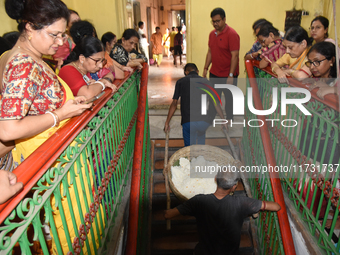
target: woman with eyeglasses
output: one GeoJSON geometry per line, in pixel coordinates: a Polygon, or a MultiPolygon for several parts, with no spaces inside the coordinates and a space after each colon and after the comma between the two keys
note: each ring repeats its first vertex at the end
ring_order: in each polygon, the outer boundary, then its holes
{"type": "Polygon", "coordinates": [[[273,24],[265,19],[259,19],[254,22],[252,27],[253,31],[254,36],[255,34],[256,40],[253,44],[251,49],[245,54],[244,59],[245,60],[251,60],[253,59],[260,60],[259,56],[259,52],[262,48],[262,46],[257,37],[257,35],[262,26],[267,25],[271,25],[273,24]]]}
{"type": "Polygon", "coordinates": [[[286,49],[282,43],[282,40],[279,32],[276,28],[271,25],[263,25],[257,34],[258,40],[261,44],[263,48],[262,47],[262,52],[260,56],[261,60],[259,64],[259,68],[264,68],[276,61],[280,58],[286,53],[286,49]]]}
{"type": "Polygon", "coordinates": [[[115,78],[120,79],[124,79],[125,77],[124,71],[132,72],[134,70],[130,67],[128,67],[120,64],[116,61],[114,60],[110,57],[110,53],[113,48],[116,44],[117,43],[117,39],[116,35],[111,32],[107,32],[102,36],[101,41],[103,43],[105,50],[105,58],[107,62],[104,68],[107,68],[111,70],[115,74],[115,78]]]}
{"type": "Polygon", "coordinates": [[[311,73],[309,69],[305,64],[307,57],[307,53],[312,43],[312,39],[308,35],[307,31],[300,26],[295,26],[288,29],[284,37],[283,44],[286,48],[286,53],[279,59],[275,62],[271,64],[272,69],[273,73],[277,74],[280,83],[289,83],[287,76],[299,79],[304,79],[310,77],[311,73]]]}
{"type": "Polygon", "coordinates": [[[139,69],[143,68],[142,67],[142,63],[147,62],[147,58],[144,55],[137,52],[136,48],[139,42],[140,37],[137,31],[133,29],[126,29],[122,35],[121,44],[117,44],[112,50],[110,54],[110,57],[119,63],[119,64],[130,67],[136,67],[139,69]]]}
{"type": "Polygon", "coordinates": [[[75,46],[75,45],[71,36],[69,33],[71,27],[73,23],[79,20],[80,20],[79,14],[76,11],[69,9],[69,18],[67,24],[66,32],[68,36],[64,44],[60,47],[59,48],[57,52],[53,55],[53,59],[59,61],[64,61],[68,56],[75,46]]]}
{"type": "MultiPolygon", "coordinates": [[[[6,13],[12,18],[18,21],[19,38],[13,49],[3,54],[0,60],[0,121],[0,140],[4,143],[0,143],[0,154],[2,166],[13,159],[16,167],[71,117],[79,115],[87,109],[89,105],[78,104],[86,99],[82,97],[74,98],[68,86],[58,78],[54,72],[42,59],[42,54],[53,55],[65,41],[65,31],[69,13],[65,4],[59,0],[5,0],[6,13]],[[16,150],[10,152],[15,143],[16,150]]],[[[6,164],[12,168],[12,164],[6,164]]]]}
{"type": "Polygon", "coordinates": [[[86,36],[80,43],[79,42],[65,61],[65,65],[60,69],[59,75],[70,87],[74,95],[83,96],[89,99],[97,95],[107,87],[115,91],[117,90],[116,86],[112,84],[114,78],[112,73],[107,69],[103,69],[103,67],[106,63],[104,52],[104,48],[100,40],[91,36],[86,36]]]}
{"type": "MultiPolygon", "coordinates": [[[[9,17],[17,21],[20,37],[12,50],[4,53],[0,59],[0,141],[1,170],[8,165],[8,170],[19,165],[72,117],[82,114],[86,109],[90,108],[92,104],[81,104],[87,99],[83,97],[74,97],[70,89],[42,59],[42,55],[53,55],[64,42],[66,26],[69,15],[67,7],[61,0],[5,0],[5,9],[9,17]]],[[[65,254],[70,250],[68,246],[64,228],[72,225],[70,214],[67,204],[66,198],[62,197],[58,208],[55,207],[56,203],[56,198],[52,195],[50,200],[45,201],[51,205],[53,212],[53,218],[48,219],[55,222],[57,235],[52,236],[52,249],[54,254],[58,253],[56,249],[56,242],[60,243],[65,254]],[[66,225],[62,224],[59,208],[64,207],[63,213],[66,218],[66,225]]],[[[80,226],[80,209],[74,205],[73,210],[75,216],[74,221],[80,226]]],[[[66,187],[61,184],[60,189],[68,189],[74,202],[74,184],[66,187]]],[[[43,195],[44,190],[39,188],[31,190],[39,197],[43,195]]],[[[73,241],[75,234],[70,231],[70,237],[73,241]]],[[[46,228],[40,228],[40,233],[46,229],[48,225],[44,225],[46,228]]],[[[39,185],[50,185],[42,181],[39,185]]],[[[38,222],[43,225],[45,221],[38,222]]],[[[52,179],[56,176],[49,175],[52,179]]],[[[81,201],[83,207],[85,202],[81,201]]],[[[38,234],[37,229],[34,234],[38,234]]]]}
{"type": "Polygon", "coordinates": [[[324,95],[331,94],[337,94],[337,87],[335,83],[335,79],[337,78],[337,64],[335,60],[336,56],[335,46],[332,42],[320,42],[313,45],[309,51],[307,56],[308,60],[305,64],[310,70],[313,76],[313,77],[317,78],[313,84],[308,88],[311,90],[318,88],[320,89],[317,92],[317,96],[324,100],[324,95]]]}

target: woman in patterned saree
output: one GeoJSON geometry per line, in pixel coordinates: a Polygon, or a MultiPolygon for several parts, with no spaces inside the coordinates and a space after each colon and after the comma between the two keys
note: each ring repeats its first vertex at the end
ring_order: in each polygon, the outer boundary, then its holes
{"type": "MultiPolygon", "coordinates": [[[[83,104],[85,97],[74,98],[70,89],[41,59],[42,55],[53,55],[65,41],[65,31],[69,13],[65,4],[59,0],[5,0],[6,13],[12,18],[18,21],[18,28],[21,33],[19,39],[13,49],[3,54],[0,60],[0,89],[1,93],[0,110],[0,142],[12,142],[16,145],[12,151],[15,167],[23,161],[54,133],[67,122],[69,118],[82,114],[86,109],[90,108],[92,104],[83,104]]],[[[60,219],[60,208],[63,207],[67,226],[72,224],[69,219],[70,212],[65,198],[57,209],[55,205],[55,197],[51,196],[50,201],[53,211],[53,217],[48,220],[54,222],[58,235],[53,236],[52,248],[57,243],[61,244],[63,251],[67,254],[68,247],[65,234],[65,227],[60,219]]],[[[80,224],[79,208],[73,207],[76,217],[75,221],[80,224]]],[[[69,185],[68,190],[73,190],[75,185],[69,185]]],[[[2,145],[1,149],[7,149],[11,147],[2,145]]],[[[31,191],[40,193],[43,197],[44,191],[31,191]]],[[[74,239],[74,233],[69,237],[74,239]]],[[[63,190],[63,183],[59,187],[63,190]]]]}
{"type": "Polygon", "coordinates": [[[136,47],[139,42],[139,37],[140,39],[138,32],[133,29],[126,29],[123,34],[122,38],[122,42],[121,45],[117,44],[112,50],[110,54],[110,57],[114,60],[118,62],[119,64],[130,67],[136,67],[139,69],[143,68],[142,67],[142,63],[147,61],[146,57],[143,55],[137,52],[136,47]]]}
{"type": "Polygon", "coordinates": [[[262,50],[262,54],[260,55],[261,59],[259,66],[260,68],[264,68],[271,64],[271,63],[275,62],[280,58],[286,53],[286,48],[283,46],[279,31],[274,27],[271,25],[264,25],[266,26],[262,26],[257,35],[259,41],[263,47],[262,50]]]}
{"type": "Polygon", "coordinates": [[[69,118],[80,114],[87,109],[88,105],[76,104],[84,101],[83,97],[74,99],[67,85],[60,82],[51,68],[41,60],[42,54],[51,55],[55,53],[65,40],[66,23],[69,15],[66,5],[59,0],[50,0],[46,1],[38,0],[6,0],[6,11],[10,17],[19,21],[18,29],[21,33],[20,37],[13,49],[3,54],[0,60],[1,95],[0,108],[0,138],[2,142],[15,142],[16,147],[13,151],[14,163],[16,167],[53,133],[69,118]],[[30,142],[34,136],[35,143],[30,142]],[[36,13],[38,8],[40,14],[36,13]]]}
{"type": "Polygon", "coordinates": [[[300,26],[295,26],[288,29],[285,35],[283,42],[286,48],[286,53],[279,59],[274,63],[271,64],[272,69],[273,73],[277,74],[280,83],[289,83],[287,76],[299,79],[299,80],[307,78],[311,76],[311,73],[309,69],[305,64],[307,60],[307,53],[312,43],[313,38],[309,38],[308,34],[305,29],[300,26]]]}

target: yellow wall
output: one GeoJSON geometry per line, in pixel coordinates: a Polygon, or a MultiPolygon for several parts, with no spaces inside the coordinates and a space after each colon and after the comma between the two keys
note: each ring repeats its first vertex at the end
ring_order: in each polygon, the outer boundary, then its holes
{"type": "MultiPolygon", "coordinates": [[[[111,31],[116,34],[118,38],[120,38],[125,28],[127,28],[127,20],[126,1],[124,0],[64,0],[64,2],[68,7],[77,11],[82,19],[88,20],[93,23],[97,31],[99,38],[107,31],[111,31]]],[[[17,22],[9,18],[5,11],[4,4],[4,0],[0,0],[0,35],[6,32],[17,30],[17,22]]]]}
{"type": "Polygon", "coordinates": [[[14,20],[10,19],[5,11],[4,4],[5,0],[0,0],[0,25],[1,23],[0,30],[0,35],[1,37],[4,33],[12,31],[17,31],[17,22],[14,20]]]}
{"type": "Polygon", "coordinates": [[[124,3],[126,2],[123,0],[80,0],[64,0],[64,2],[68,7],[77,11],[82,19],[85,19],[91,22],[95,26],[99,39],[105,32],[110,31],[116,34],[118,38],[120,38],[125,26],[126,19],[125,12],[126,14],[124,3]],[[117,12],[120,15],[116,15],[117,12]]]}

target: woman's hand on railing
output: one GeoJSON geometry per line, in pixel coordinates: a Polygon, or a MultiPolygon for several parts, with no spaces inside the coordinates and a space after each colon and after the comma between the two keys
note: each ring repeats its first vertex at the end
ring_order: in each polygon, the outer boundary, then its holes
{"type": "Polygon", "coordinates": [[[55,112],[58,116],[60,120],[60,121],[76,116],[81,115],[85,110],[90,108],[93,105],[91,104],[84,104],[82,103],[86,101],[86,98],[83,96],[77,96],[79,97],[75,97],[74,100],[69,100],[60,108],[56,110],[55,111],[55,112]]]}
{"type": "Polygon", "coordinates": [[[4,203],[9,199],[20,191],[21,191],[23,187],[23,183],[21,182],[17,182],[17,178],[15,174],[11,172],[3,170],[0,170],[0,204],[4,203]]]}
{"type": "Polygon", "coordinates": [[[311,91],[316,88],[329,87],[326,83],[320,80],[316,81],[314,79],[314,83],[309,86],[309,90],[311,91]]]}
{"type": "Polygon", "coordinates": [[[321,80],[317,80],[319,81],[316,81],[312,84],[309,86],[309,90],[311,91],[316,88],[320,88],[319,89],[316,93],[316,94],[319,98],[324,99],[324,96],[328,94],[332,94],[335,93],[336,89],[335,87],[331,87],[323,81],[321,80]]]}
{"type": "Polygon", "coordinates": [[[133,72],[133,68],[126,66],[122,66],[122,68],[120,68],[124,71],[127,71],[131,73],[133,72]]]}
{"type": "Polygon", "coordinates": [[[288,71],[286,73],[284,70],[277,68],[276,71],[278,79],[280,83],[285,83],[289,84],[288,77],[287,79],[288,71]]]}
{"type": "Polygon", "coordinates": [[[113,93],[117,91],[117,87],[112,83],[105,79],[101,79],[100,81],[104,83],[102,84],[106,85],[104,86],[113,90],[112,91],[113,93]]]}

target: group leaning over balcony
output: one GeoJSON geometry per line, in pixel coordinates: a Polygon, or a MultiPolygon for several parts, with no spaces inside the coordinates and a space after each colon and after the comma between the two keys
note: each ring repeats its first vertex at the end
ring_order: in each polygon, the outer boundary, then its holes
{"type": "MultiPolygon", "coordinates": [[[[90,22],[81,20],[76,12],[68,9],[61,0],[5,0],[6,13],[13,19],[17,21],[20,35],[14,47],[2,55],[0,59],[1,96],[0,107],[0,169],[13,170],[70,118],[81,114],[92,105],[82,103],[88,99],[98,94],[106,88],[111,89],[113,94],[117,89],[113,82],[115,78],[115,71],[120,71],[120,80],[137,65],[139,69],[144,61],[142,56],[135,60],[136,64],[122,63],[113,59],[107,64],[109,55],[115,57],[112,49],[115,41],[111,40],[105,46],[97,37],[96,30],[90,22]],[[55,55],[61,66],[58,74],[42,59],[46,57],[55,55]]],[[[129,47],[125,46],[130,39],[122,38],[122,45],[115,48],[122,48],[129,58],[130,52],[134,52],[133,43],[129,47]]]]}
{"type": "Polygon", "coordinates": [[[255,59],[259,60],[259,68],[265,68],[269,65],[273,73],[277,75],[279,82],[289,84],[289,77],[294,78],[305,83],[309,83],[309,89],[312,90],[318,88],[317,94],[322,100],[326,94],[337,94],[337,88],[338,84],[334,81],[337,77],[337,69],[339,65],[336,60],[336,51],[340,52],[339,47],[335,45],[335,41],[329,37],[328,30],[329,23],[328,19],[322,16],[317,16],[312,20],[310,30],[310,37],[306,30],[300,26],[295,26],[291,27],[284,33],[279,31],[268,21],[264,19],[260,19],[254,22],[253,29],[257,39],[250,50],[245,56],[245,60],[255,59]]]}

